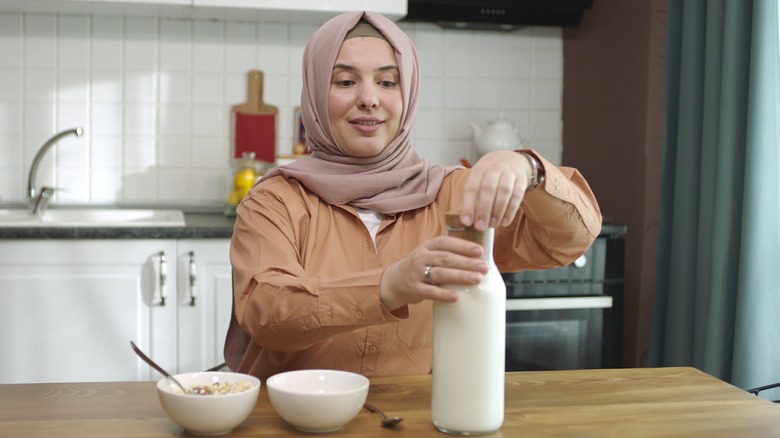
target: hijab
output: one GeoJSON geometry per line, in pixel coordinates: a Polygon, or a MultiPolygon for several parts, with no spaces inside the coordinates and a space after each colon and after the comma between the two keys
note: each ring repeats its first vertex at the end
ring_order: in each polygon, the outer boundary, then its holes
{"type": "Polygon", "coordinates": [[[434,200],[445,176],[455,168],[438,165],[420,157],[411,147],[410,133],[420,91],[419,62],[416,50],[409,37],[393,22],[382,15],[370,12],[348,12],[335,17],[327,22],[312,35],[304,49],[303,60],[303,86],[301,100],[301,112],[306,134],[306,142],[311,154],[284,166],[277,167],[265,175],[261,181],[278,174],[296,179],[326,202],[337,205],[347,204],[385,214],[393,214],[426,206],[434,200]],[[333,68],[342,43],[349,32],[362,20],[375,28],[393,48],[399,69],[403,103],[399,132],[382,152],[372,157],[354,157],[343,152],[337,145],[330,126],[328,114],[328,100],[333,68]]]}

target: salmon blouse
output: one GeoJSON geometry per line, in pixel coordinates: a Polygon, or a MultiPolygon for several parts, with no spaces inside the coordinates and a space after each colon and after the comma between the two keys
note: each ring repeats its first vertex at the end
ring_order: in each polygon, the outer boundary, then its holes
{"type": "MultiPolygon", "coordinates": [[[[232,370],[252,374],[262,379],[287,370],[321,368],[348,370],[368,376],[423,374],[432,372],[432,303],[428,301],[403,307],[391,313],[380,301],[380,281],[387,267],[407,255],[423,241],[445,233],[445,213],[458,210],[469,169],[458,169],[446,176],[434,202],[424,207],[382,217],[375,243],[353,206],[328,204],[296,180],[279,175],[268,179],[252,188],[238,208],[230,252],[233,275],[234,311],[225,346],[226,360],[232,370]]],[[[539,160],[546,174],[545,182],[525,195],[520,211],[510,226],[496,228],[494,257],[499,270],[506,272],[555,268],[569,264],[586,251],[600,232],[602,219],[597,202],[586,181],[576,169],[556,166],[530,150],[539,160]]]]}

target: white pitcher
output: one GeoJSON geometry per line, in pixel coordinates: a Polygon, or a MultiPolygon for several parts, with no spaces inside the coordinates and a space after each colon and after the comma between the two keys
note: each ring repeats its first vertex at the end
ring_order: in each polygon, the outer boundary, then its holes
{"type": "Polygon", "coordinates": [[[471,122],[474,143],[480,156],[492,151],[503,150],[515,150],[523,148],[523,142],[519,134],[517,125],[511,120],[500,117],[496,119],[489,120],[485,129],[475,123],[471,122]]]}

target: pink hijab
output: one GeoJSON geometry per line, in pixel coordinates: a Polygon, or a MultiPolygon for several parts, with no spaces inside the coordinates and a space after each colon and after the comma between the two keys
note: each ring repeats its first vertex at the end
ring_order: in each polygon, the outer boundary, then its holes
{"type": "Polygon", "coordinates": [[[433,202],[445,176],[455,168],[436,165],[420,157],[411,147],[410,132],[419,96],[420,80],[417,52],[408,36],[392,21],[381,15],[370,12],[348,12],[335,17],[327,22],[312,35],[303,52],[303,87],[301,101],[302,120],[306,130],[306,142],[312,153],[288,165],[275,168],[264,176],[263,180],[278,174],[297,180],[329,204],[348,204],[386,214],[392,214],[422,207],[433,202]],[[373,157],[360,158],[347,155],[338,147],[332,134],[327,111],[332,69],[345,36],[362,18],[376,28],[394,48],[401,77],[401,85],[404,107],[399,131],[395,139],[379,154],[373,157]]]}

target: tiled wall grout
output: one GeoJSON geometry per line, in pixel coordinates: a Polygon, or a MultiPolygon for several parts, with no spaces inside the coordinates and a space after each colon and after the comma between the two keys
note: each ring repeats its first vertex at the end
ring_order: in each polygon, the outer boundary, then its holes
{"type": "MultiPolygon", "coordinates": [[[[55,196],[54,204],[88,204],[220,207],[230,182],[229,109],[245,100],[247,71],[257,67],[266,73],[265,102],[279,107],[277,153],[291,153],[293,112],[300,99],[300,59],[303,47],[316,25],[129,16],[0,13],[0,47],[8,56],[0,61],[0,205],[24,203],[28,168],[37,149],[54,133],[78,125],[85,127],[85,137],[64,139],[43,159],[36,182],[64,189],[55,196]]],[[[461,157],[475,159],[470,122],[481,124],[500,115],[515,121],[529,144],[555,163],[560,163],[561,146],[562,44],[560,29],[532,27],[509,33],[445,30],[431,24],[399,23],[416,43],[421,58],[423,89],[413,134],[414,146],[423,157],[446,164],[458,164],[461,157]]]]}

